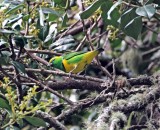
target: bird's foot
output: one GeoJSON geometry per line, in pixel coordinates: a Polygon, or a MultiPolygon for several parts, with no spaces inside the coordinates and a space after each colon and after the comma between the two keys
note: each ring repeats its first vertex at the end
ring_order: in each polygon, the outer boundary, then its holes
{"type": "Polygon", "coordinates": [[[71,79],[72,73],[71,72],[67,73],[69,74],[69,79],[71,79]]]}
{"type": "Polygon", "coordinates": [[[83,74],[84,79],[86,76],[86,74],[83,74]]]}
{"type": "Polygon", "coordinates": [[[71,75],[72,77],[72,73],[68,73],[68,77],[65,77],[64,80],[67,81],[71,80],[72,79],[71,75]]]}

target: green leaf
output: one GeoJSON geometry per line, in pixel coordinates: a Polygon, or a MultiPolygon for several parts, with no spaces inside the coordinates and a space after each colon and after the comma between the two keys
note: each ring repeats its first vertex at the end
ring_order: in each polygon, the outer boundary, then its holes
{"type": "Polygon", "coordinates": [[[96,1],[84,11],[81,13],[80,14],[81,19],[86,19],[90,17],[101,5],[106,1],[104,0],[98,0],[96,1]]]}
{"type": "Polygon", "coordinates": [[[118,22],[119,16],[120,18],[120,12],[119,14],[118,8],[113,8],[115,9],[110,12],[110,19],[108,19],[108,15],[107,14],[109,10],[112,10],[111,9],[113,6],[113,2],[111,1],[106,1],[101,5],[102,15],[101,13],[104,24],[104,27],[108,25],[113,25],[113,26],[118,28],[119,23],[118,22]]]}
{"type": "Polygon", "coordinates": [[[113,25],[113,26],[118,28],[119,25],[118,20],[120,17],[120,15],[118,9],[116,9],[112,12],[111,17],[110,21],[108,18],[107,21],[108,25],[113,25]]]}
{"type": "Polygon", "coordinates": [[[47,19],[49,21],[55,21],[58,17],[59,16],[49,13],[47,19]]]}
{"type": "Polygon", "coordinates": [[[135,12],[136,8],[131,8],[133,9],[130,9],[124,12],[121,17],[120,20],[120,27],[124,32],[124,29],[129,22],[138,16],[135,12]]]}
{"type": "Polygon", "coordinates": [[[61,15],[56,11],[50,8],[42,8],[42,12],[45,14],[53,14],[59,17],[61,17],[61,15]]]}
{"type": "Polygon", "coordinates": [[[5,15],[13,13],[21,8],[25,7],[24,6],[24,4],[19,4],[21,5],[18,5],[12,8],[5,13],[5,15]]]}
{"type": "Polygon", "coordinates": [[[25,68],[25,67],[22,63],[15,61],[10,62],[13,64],[13,65],[19,72],[26,73],[25,68]]]}
{"type": "Polygon", "coordinates": [[[7,21],[6,24],[12,24],[16,22],[22,18],[23,16],[23,14],[19,14],[17,15],[13,15],[7,19],[5,20],[7,21]]]}
{"type": "Polygon", "coordinates": [[[62,0],[54,0],[55,3],[58,4],[62,3],[64,1],[62,0]]]}
{"type": "Polygon", "coordinates": [[[11,53],[8,51],[1,51],[0,56],[0,65],[8,65],[10,60],[11,53]]]}
{"type": "Polygon", "coordinates": [[[55,4],[57,4],[62,7],[65,7],[66,5],[66,1],[68,0],[54,0],[55,4]]]}
{"type": "Polygon", "coordinates": [[[24,15],[22,19],[25,21],[28,21],[30,17],[30,16],[31,15],[28,14],[24,15]]]}
{"type": "Polygon", "coordinates": [[[114,8],[118,8],[116,7],[122,3],[122,0],[117,0],[119,1],[115,3],[110,9],[107,14],[108,17],[106,18],[111,19],[111,15],[110,17],[111,13],[116,9],[114,8]]]}
{"type": "Polygon", "coordinates": [[[107,28],[105,27],[109,24],[108,23],[107,15],[106,15],[110,8],[113,4],[111,1],[105,1],[107,2],[103,2],[105,3],[101,5],[101,6],[102,13],[101,14],[104,25],[104,28],[107,28]]]}
{"type": "Polygon", "coordinates": [[[21,27],[20,27],[19,23],[15,23],[15,24],[12,28],[18,31],[20,31],[21,27]]]}
{"type": "Polygon", "coordinates": [[[49,26],[49,32],[46,38],[45,39],[44,43],[47,43],[47,46],[51,44],[52,44],[54,38],[57,32],[57,27],[56,29],[57,25],[55,24],[53,24],[49,26]]]}
{"type": "Polygon", "coordinates": [[[115,39],[111,41],[111,47],[113,50],[118,49],[120,49],[122,44],[122,43],[121,39],[115,39]]]}
{"type": "Polygon", "coordinates": [[[49,24],[47,22],[45,26],[41,26],[40,29],[40,31],[38,35],[39,39],[42,39],[40,40],[45,41],[46,38],[49,32],[49,24]]]}
{"type": "Polygon", "coordinates": [[[17,119],[17,122],[21,128],[22,128],[24,124],[23,119],[19,119],[18,121],[17,119]]]}
{"type": "Polygon", "coordinates": [[[76,46],[77,44],[73,37],[74,36],[69,35],[64,37],[60,39],[59,39],[53,43],[49,46],[49,49],[53,49],[53,50],[61,52],[67,50],[68,50],[76,46]]]}
{"type": "Polygon", "coordinates": [[[67,13],[65,13],[63,19],[62,23],[62,27],[66,27],[67,26],[66,22],[67,24],[68,18],[67,13]]]}
{"type": "Polygon", "coordinates": [[[0,65],[8,65],[9,63],[10,58],[8,57],[0,57],[0,65]]]}
{"type": "Polygon", "coordinates": [[[24,119],[28,121],[31,125],[39,127],[37,126],[41,126],[46,127],[46,125],[45,121],[44,121],[41,119],[37,117],[27,116],[26,115],[24,119]]]}
{"type": "Polygon", "coordinates": [[[11,56],[11,53],[8,51],[1,51],[1,55],[6,56],[11,56]]]}
{"type": "Polygon", "coordinates": [[[125,34],[132,37],[137,40],[138,37],[141,32],[142,28],[142,18],[139,16],[137,17],[132,20],[125,26],[124,30],[125,34]]]}
{"type": "Polygon", "coordinates": [[[155,14],[156,10],[152,5],[145,5],[142,7],[140,7],[136,9],[136,13],[141,16],[147,17],[149,19],[155,14]]]}
{"type": "MultiPolygon", "coordinates": [[[[14,0],[3,0],[4,5],[5,4],[10,4],[11,7],[17,5],[21,4],[23,3],[19,0],[14,1],[16,0],[12,1],[14,0]]],[[[2,1],[2,0],[1,0],[1,1],[2,1]]]]}
{"type": "Polygon", "coordinates": [[[44,12],[43,14],[41,7],[39,10],[39,21],[40,19],[39,23],[40,21],[40,26],[42,26],[43,28],[45,19],[44,12]]]}
{"type": "Polygon", "coordinates": [[[7,111],[11,111],[11,108],[8,101],[2,98],[0,98],[0,108],[3,108],[7,110],[7,111]]]}
{"type": "Polygon", "coordinates": [[[45,14],[48,14],[48,18],[46,18],[50,21],[52,21],[56,20],[56,19],[61,17],[61,15],[56,11],[50,8],[42,8],[42,12],[45,14]]]}
{"type": "Polygon", "coordinates": [[[8,43],[5,41],[3,40],[5,39],[0,39],[0,49],[8,47],[8,43]]]}
{"type": "Polygon", "coordinates": [[[27,43],[27,38],[23,36],[14,36],[13,39],[17,46],[23,48],[27,43]]]}

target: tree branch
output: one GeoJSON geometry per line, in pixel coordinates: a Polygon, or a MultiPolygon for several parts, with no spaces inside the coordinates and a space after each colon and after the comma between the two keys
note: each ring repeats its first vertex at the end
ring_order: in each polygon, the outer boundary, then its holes
{"type": "Polygon", "coordinates": [[[65,128],[65,126],[59,122],[59,121],[55,119],[50,115],[46,113],[39,110],[39,111],[36,112],[36,115],[44,120],[49,123],[49,125],[53,127],[57,130],[67,130],[67,128],[65,128]]]}

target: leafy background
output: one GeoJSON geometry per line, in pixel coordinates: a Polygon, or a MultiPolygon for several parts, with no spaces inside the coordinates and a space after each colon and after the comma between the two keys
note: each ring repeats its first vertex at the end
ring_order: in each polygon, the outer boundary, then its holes
{"type": "Polygon", "coordinates": [[[159,100],[160,94],[159,79],[160,37],[159,33],[160,15],[160,0],[31,0],[23,0],[19,1],[9,0],[1,0],[0,7],[0,122],[0,129],[11,130],[29,130],[33,129],[44,130],[68,130],[83,130],[87,129],[102,130],[130,130],[141,129],[158,130],[160,127],[160,107],[159,100]],[[77,51],[88,51],[96,49],[101,47],[105,50],[87,67],[86,72],[79,75],[70,75],[54,68],[48,62],[50,58],[72,52],[77,51]]]}

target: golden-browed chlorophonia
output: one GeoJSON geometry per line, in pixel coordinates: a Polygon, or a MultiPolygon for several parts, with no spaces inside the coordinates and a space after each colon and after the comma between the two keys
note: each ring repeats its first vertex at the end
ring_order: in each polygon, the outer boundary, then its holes
{"type": "Polygon", "coordinates": [[[67,73],[72,73],[76,74],[83,71],[92,61],[98,54],[104,50],[105,49],[100,48],[92,51],[84,52],[74,52],[62,55],[63,56],[56,56],[50,59],[50,61],[49,61],[52,65],[54,67],[63,71],[67,73]]]}

